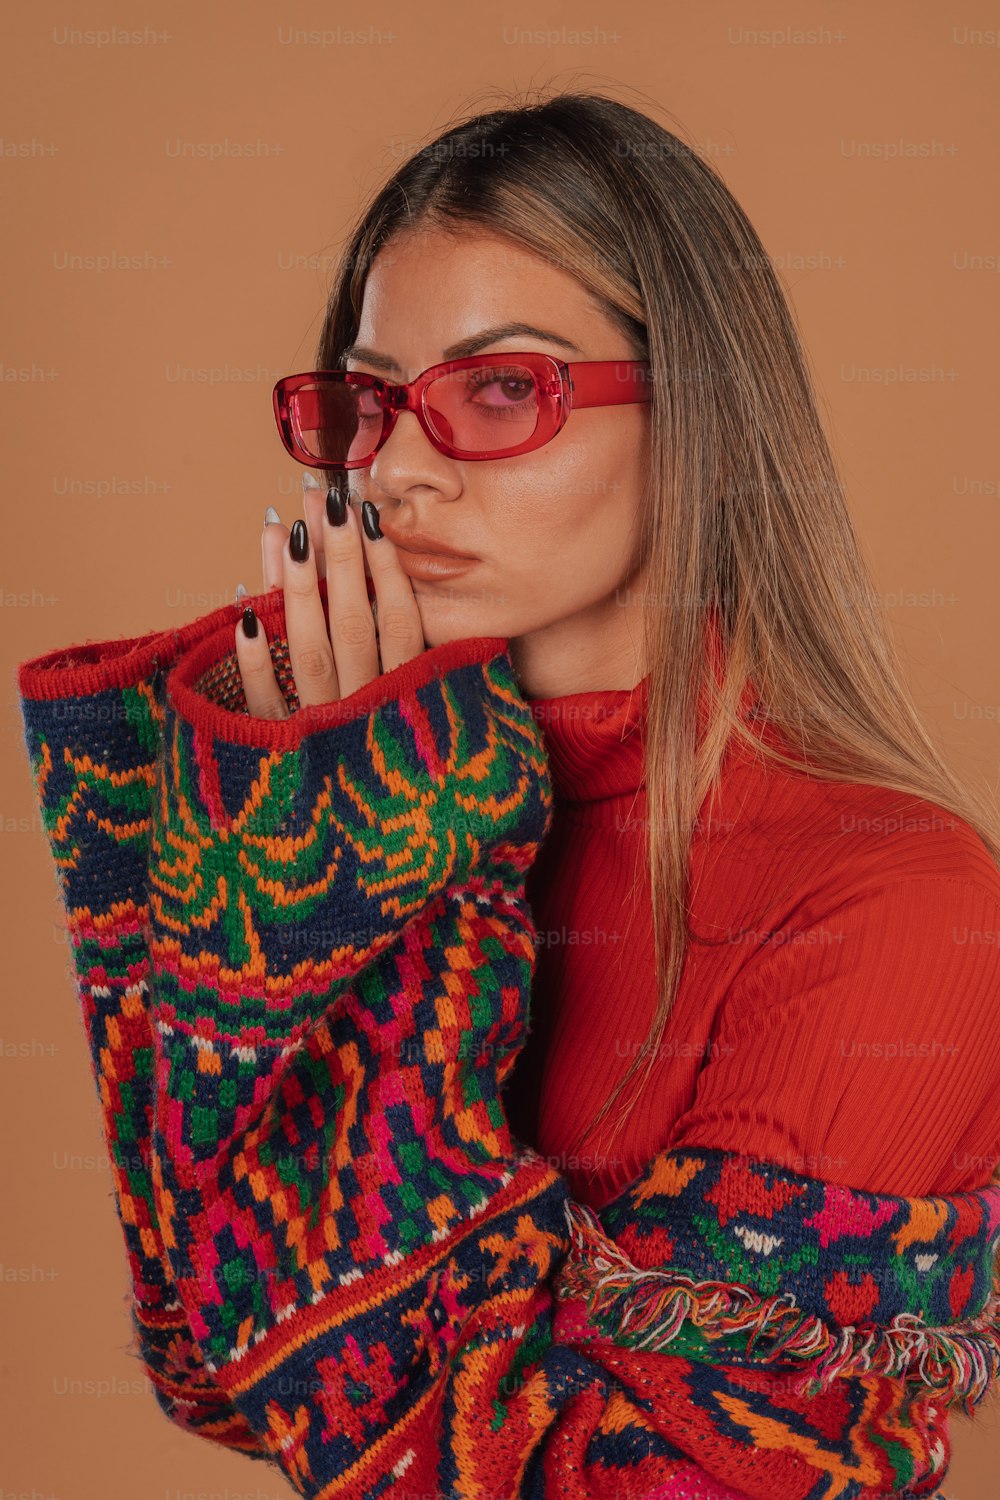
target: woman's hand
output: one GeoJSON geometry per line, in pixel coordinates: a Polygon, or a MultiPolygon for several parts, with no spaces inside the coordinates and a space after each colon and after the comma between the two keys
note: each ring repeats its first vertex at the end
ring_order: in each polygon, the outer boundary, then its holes
{"type": "MultiPolygon", "coordinates": [[[[297,520],[290,531],[278,522],[265,525],[262,546],[265,589],[283,586],[290,664],[301,707],[345,698],[380,674],[391,670],[425,650],[421,619],[410,580],[401,567],[392,541],[378,530],[378,510],[366,501],[367,519],[378,538],[371,537],[354,505],[344,502],[336,492],[309,486],[304,494],[305,521],[297,520]],[[374,583],[379,620],[377,628],[366,587],[366,562],[374,583]],[[318,578],[327,576],[328,619],[319,594],[318,578]]],[[[235,629],[235,646],[249,712],[254,717],[273,719],[289,718],[289,709],[276,678],[264,629],[249,605],[235,629]]]]}

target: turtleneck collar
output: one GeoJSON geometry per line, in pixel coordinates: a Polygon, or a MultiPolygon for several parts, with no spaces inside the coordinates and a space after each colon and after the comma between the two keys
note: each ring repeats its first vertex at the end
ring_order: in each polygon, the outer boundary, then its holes
{"type": "Polygon", "coordinates": [[[545,742],[554,794],[559,800],[587,802],[634,793],[643,781],[646,707],[649,675],[630,689],[588,691],[548,698],[526,699],[545,742]]]}
{"type": "MultiPolygon", "coordinates": [[[[650,674],[628,689],[596,690],[546,698],[525,698],[543,735],[555,797],[562,801],[587,802],[634,794],[644,782],[646,726],[650,674]]],[[[710,609],[706,618],[705,653],[720,685],[725,667],[721,630],[716,610],[710,609]]],[[[708,700],[704,691],[699,695],[696,732],[699,740],[706,724],[708,700]]],[[[752,681],[746,681],[739,711],[745,715],[756,699],[752,681]]]]}

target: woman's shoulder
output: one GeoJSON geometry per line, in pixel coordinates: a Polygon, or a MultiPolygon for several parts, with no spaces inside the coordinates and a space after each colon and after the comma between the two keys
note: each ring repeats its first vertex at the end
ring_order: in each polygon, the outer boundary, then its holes
{"type": "Polygon", "coordinates": [[[790,881],[826,903],[890,885],[911,884],[915,900],[921,887],[954,905],[966,906],[982,898],[1000,907],[1000,868],[976,827],[955,812],[920,795],[866,782],[829,779],[783,767],[754,749],[727,756],[715,801],[704,805],[697,832],[716,853],[708,856],[734,870],[742,865],[767,867],[776,888],[790,881]]]}

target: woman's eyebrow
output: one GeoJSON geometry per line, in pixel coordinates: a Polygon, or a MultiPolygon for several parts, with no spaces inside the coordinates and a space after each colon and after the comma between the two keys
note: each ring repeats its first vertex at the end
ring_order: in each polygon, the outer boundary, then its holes
{"type": "MultiPolygon", "coordinates": [[[[508,322],[467,337],[443,350],[442,361],[461,358],[474,354],[493,343],[514,336],[524,336],[559,345],[570,353],[582,355],[583,350],[560,335],[524,322],[508,322]]],[[[349,359],[359,360],[387,373],[398,373],[401,367],[390,357],[361,344],[355,343],[347,347],[341,355],[341,365],[349,359]]]]}

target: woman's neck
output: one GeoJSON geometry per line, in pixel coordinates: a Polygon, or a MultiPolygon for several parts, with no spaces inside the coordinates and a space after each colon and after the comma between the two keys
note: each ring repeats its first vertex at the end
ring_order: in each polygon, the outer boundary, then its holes
{"type": "Polygon", "coordinates": [[[647,675],[644,659],[644,597],[646,568],[636,570],[610,595],[583,610],[520,637],[511,638],[508,649],[525,698],[549,699],[578,693],[629,690],[647,675]]]}

